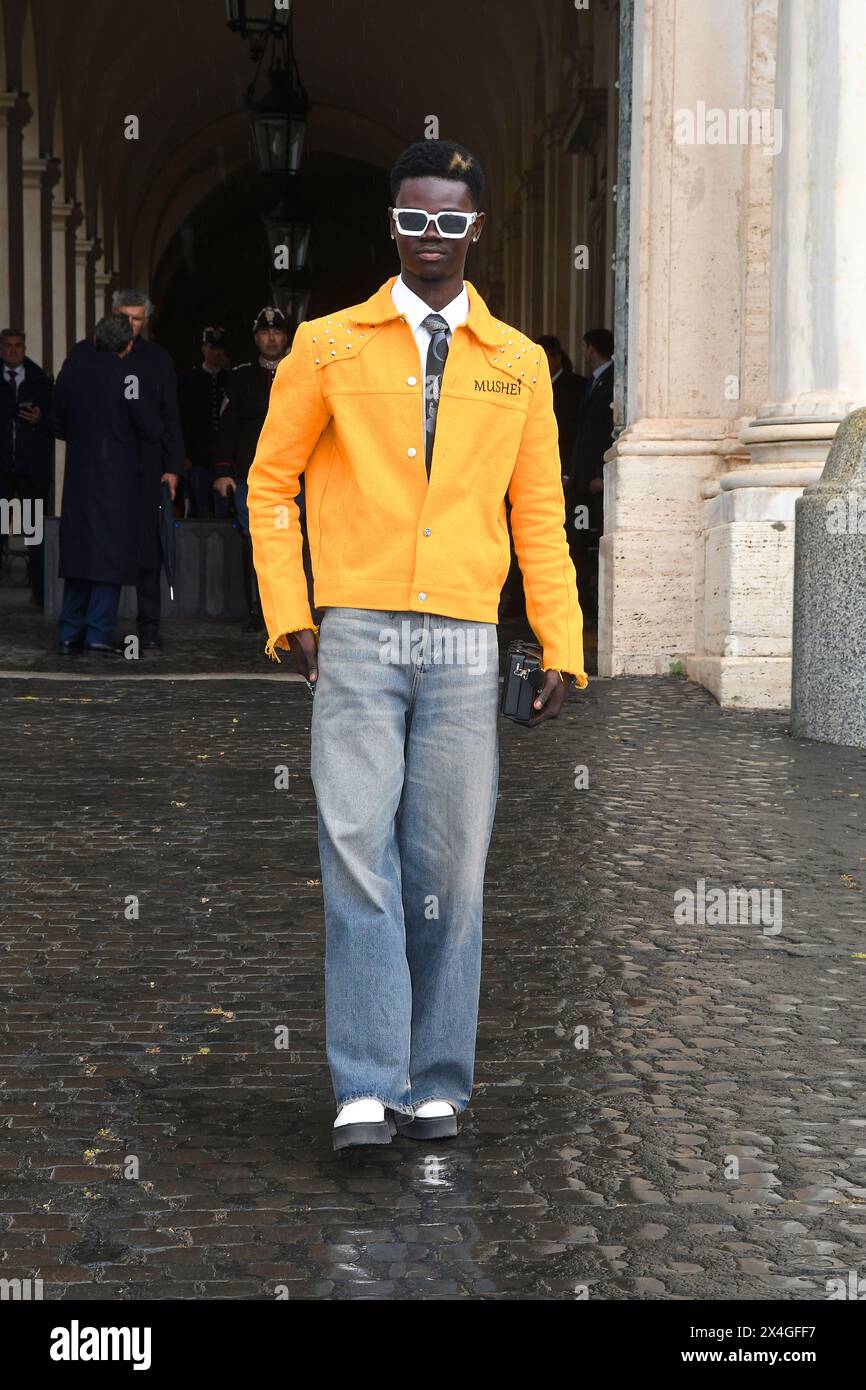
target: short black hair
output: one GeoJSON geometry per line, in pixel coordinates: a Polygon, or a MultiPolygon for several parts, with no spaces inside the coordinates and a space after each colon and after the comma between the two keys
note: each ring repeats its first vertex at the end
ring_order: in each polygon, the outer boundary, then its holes
{"type": "Polygon", "coordinates": [[[536,341],[544,350],[549,352],[556,356],[562,354],[562,346],[561,341],[557,336],[546,334],[540,336],[536,341]]]}
{"type": "Polygon", "coordinates": [[[13,327],[3,328],[0,332],[0,339],[4,339],[12,337],[19,337],[26,342],[26,335],[24,331],[13,327]]]}
{"type": "Polygon", "coordinates": [[[612,358],[614,349],[614,338],[612,332],[605,328],[595,328],[587,331],[583,336],[583,342],[589,347],[593,347],[605,357],[612,358]]]}
{"type": "Polygon", "coordinates": [[[134,335],[132,327],[127,317],[117,313],[110,313],[99,320],[95,327],[94,340],[97,349],[117,353],[122,351],[132,339],[134,335]]]}
{"type": "Polygon", "coordinates": [[[448,179],[463,183],[468,187],[475,209],[479,208],[485,185],[484,174],[479,161],[467,148],[454,142],[439,140],[424,140],[414,144],[404,151],[393,166],[390,177],[392,203],[396,204],[400,188],[404,180],[428,177],[448,179]]]}

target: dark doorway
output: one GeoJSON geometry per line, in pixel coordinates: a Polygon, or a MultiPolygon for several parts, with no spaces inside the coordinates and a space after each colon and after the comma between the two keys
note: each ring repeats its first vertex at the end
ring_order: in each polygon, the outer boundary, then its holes
{"type": "MultiPolygon", "coordinates": [[[[154,277],[152,294],[157,306],[153,335],[170,351],[180,372],[198,364],[201,327],[217,323],[227,330],[229,351],[233,365],[249,360],[253,345],[251,329],[257,310],[270,302],[268,247],[260,215],[277,201],[278,191],[252,167],[232,177],[212,192],[180,227],[164,254],[154,277]]],[[[308,260],[311,281],[308,319],[363,300],[400,267],[387,231],[388,183],[386,171],[360,162],[322,153],[309,157],[295,192],[312,227],[308,260]]]]}

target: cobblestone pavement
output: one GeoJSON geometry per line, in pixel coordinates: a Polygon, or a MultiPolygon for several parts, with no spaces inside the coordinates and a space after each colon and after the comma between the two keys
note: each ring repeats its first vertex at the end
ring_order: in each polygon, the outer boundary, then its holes
{"type": "Polygon", "coordinates": [[[331,1152],[332,1102],[322,1043],[322,913],[308,757],[309,694],[297,681],[56,681],[41,676],[0,682],[4,736],[0,1080],[0,1277],[42,1277],[47,1298],[517,1298],[826,1300],[828,1279],[866,1273],[866,1108],[863,1101],[866,754],[790,741],[781,715],[722,712],[702,689],[678,679],[595,681],[554,724],[533,733],[503,726],[501,796],[487,879],[486,942],[476,1092],[457,1141],[423,1146],[402,1139],[373,1156],[331,1152]],[[676,924],[676,892],[705,886],[780,889],[783,921],[676,924]],[[276,766],[288,767],[288,789],[274,789],[276,766]],[[130,894],[140,897],[138,921],[124,907],[130,894]]]}

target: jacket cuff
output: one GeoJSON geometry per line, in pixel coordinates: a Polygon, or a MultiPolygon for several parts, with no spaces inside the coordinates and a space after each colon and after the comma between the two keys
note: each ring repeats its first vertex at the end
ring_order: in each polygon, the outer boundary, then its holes
{"type": "Polygon", "coordinates": [[[269,637],[264,650],[266,655],[277,664],[282,664],[277,650],[290,651],[290,644],[288,638],[290,633],[305,630],[311,630],[318,637],[319,628],[313,621],[311,614],[309,620],[297,626],[288,627],[284,632],[269,637]]]}

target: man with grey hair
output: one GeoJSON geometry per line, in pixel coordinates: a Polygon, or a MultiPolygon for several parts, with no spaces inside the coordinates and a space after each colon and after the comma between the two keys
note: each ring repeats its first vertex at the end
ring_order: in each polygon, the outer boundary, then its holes
{"type": "Polygon", "coordinates": [[[173,499],[184,467],[185,452],[179,409],[176,372],[170,355],[164,348],[144,336],[143,331],[155,308],[146,293],[129,289],[114,292],[112,308],[128,320],[134,335],[130,363],[140,376],[151,407],[157,411],[162,423],[161,437],[155,442],[145,440],[142,446],[141,516],[137,580],[138,632],[142,649],[161,647],[160,625],[160,564],[159,513],[162,482],[167,482],[173,499]]]}

